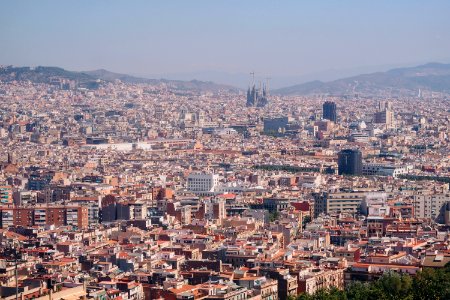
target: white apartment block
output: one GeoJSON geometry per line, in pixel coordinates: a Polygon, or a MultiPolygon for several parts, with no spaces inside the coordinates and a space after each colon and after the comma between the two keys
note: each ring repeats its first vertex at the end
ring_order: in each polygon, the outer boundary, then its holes
{"type": "Polygon", "coordinates": [[[219,183],[219,175],[211,173],[190,173],[187,179],[187,189],[192,192],[197,193],[214,193],[216,187],[219,183]]]}
{"type": "Polygon", "coordinates": [[[362,167],[362,174],[368,176],[389,176],[396,177],[403,174],[408,174],[413,168],[413,166],[409,165],[405,166],[401,166],[388,164],[372,163],[365,163],[362,167]]]}

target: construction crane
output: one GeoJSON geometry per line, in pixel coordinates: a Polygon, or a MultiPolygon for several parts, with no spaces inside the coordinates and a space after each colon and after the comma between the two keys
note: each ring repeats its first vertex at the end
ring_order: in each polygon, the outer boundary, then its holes
{"type": "Polygon", "coordinates": [[[273,78],[268,77],[264,78],[266,79],[266,92],[268,96],[269,93],[269,81],[273,78]]]}

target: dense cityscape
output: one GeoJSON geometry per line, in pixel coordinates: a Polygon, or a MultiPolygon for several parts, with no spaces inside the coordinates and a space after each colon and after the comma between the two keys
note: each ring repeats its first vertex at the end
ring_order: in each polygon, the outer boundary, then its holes
{"type": "Polygon", "coordinates": [[[450,260],[450,196],[449,113],[441,108],[448,106],[448,95],[424,92],[393,98],[383,95],[352,98],[333,96],[279,96],[253,88],[253,92],[204,92],[174,90],[165,84],[155,85],[99,81],[96,89],[84,88],[69,80],[55,77],[48,84],[26,81],[5,81],[0,84],[1,192],[0,236],[3,252],[0,262],[1,298],[15,299],[17,290],[21,299],[46,299],[48,293],[66,299],[277,299],[304,294],[312,295],[321,290],[333,288],[340,290],[354,281],[370,282],[390,271],[413,276],[425,268],[443,268],[450,260]]]}
{"type": "Polygon", "coordinates": [[[450,22],[450,0],[367,1],[175,0],[91,0],[61,1],[2,0],[0,10],[0,300],[450,300],[450,22]]]}

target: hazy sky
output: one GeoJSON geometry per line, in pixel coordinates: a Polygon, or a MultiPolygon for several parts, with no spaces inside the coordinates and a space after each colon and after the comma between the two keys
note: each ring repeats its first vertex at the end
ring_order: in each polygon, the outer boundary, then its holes
{"type": "Polygon", "coordinates": [[[0,0],[0,64],[60,66],[72,70],[88,70],[100,68],[134,74],[159,74],[208,71],[242,72],[247,74],[251,70],[273,76],[306,74],[333,69],[348,69],[360,67],[433,61],[450,62],[450,1],[415,0],[357,1],[306,1],[222,0],[100,1],[38,1],[0,0]]]}

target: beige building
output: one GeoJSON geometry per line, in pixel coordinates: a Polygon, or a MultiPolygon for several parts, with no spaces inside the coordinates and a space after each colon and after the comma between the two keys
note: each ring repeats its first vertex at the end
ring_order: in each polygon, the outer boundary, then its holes
{"type": "Polygon", "coordinates": [[[445,223],[445,218],[446,204],[450,202],[450,193],[441,193],[439,194],[417,194],[413,196],[413,201],[414,217],[419,218],[428,218],[438,223],[445,223]]]}
{"type": "Polygon", "coordinates": [[[321,289],[328,289],[334,287],[338,289],[344,289],[344,273],[342,268],[330,269],[324,269],[312,268],[300,272],[298,281],[299,283],[299,292],[302,293],[313,294],[317,291],[321,289]]]}

